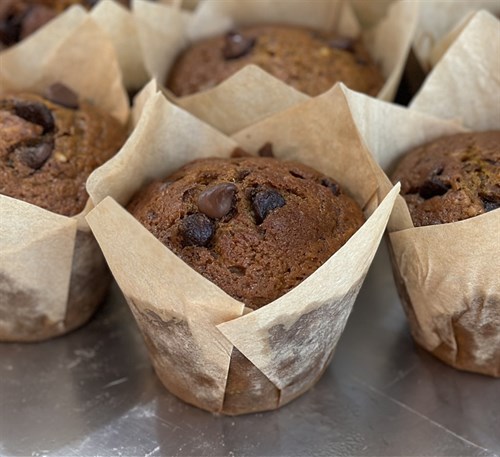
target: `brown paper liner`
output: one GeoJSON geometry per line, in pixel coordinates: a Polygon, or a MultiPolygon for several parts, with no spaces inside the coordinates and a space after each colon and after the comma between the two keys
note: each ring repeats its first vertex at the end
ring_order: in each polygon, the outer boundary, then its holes
{"type": "Polygon", "coordinates": [[[336,86],[330,92],[273,116],[244,130],[232,139],[227,137],[171,103],[160,93],[153,94],[145,101],[138,124],[122,150],[110,161],[95,171],[88,180],[88,191],[97,207],[86,216],[114,276],[127,299],[145,339],[156,372],[168,390],[187,402],[209,411],[233,415],[274,409],[287,403],[303,393],[317,381],[327,366],[342,332],[356,296],[379,243],[399,188],[395,187],[380,204],[367,205],[379,188],[371,170],[376,165],[356,133],[342,86],[336,86]],[[313,274],[287,294],[258,310],[248,312],[243,305],[185,264],[122,208],[137,190],[152,179],[166,176],[194,158],[212,156],[228,157],[237,145],[254,152],[267,141],[272,141],[276,157],[283,159],[294,159],[315,167],[336,179],[349,190],[364,209],[367,221],[344,246],[313,274]]]}
{"type": "MultiPolygon", "coordinates": [[[[386,83],[377,96],[382,99],[392,100],[396,92],[411,43],[418,16],[417,2],[401,1],[392,6],[387,16],[371,29],[361,29],[349,3],[336,0],[316,0],[312,3],[306,0],[295,0],[292,6],[288,0],[230,0],[222,2],[210,1],[201,3],[193,14],[188,14],[173,6],[157,5],[141,0],[135,0],[134,11],[147,69],[151,77],[162,84],[178,53],[191,42],[201,38],[226,31],[236,25],[267,23],[285,23],[302,25],[324,30],[334,30],[347,36],[357,36],[362,33],[370,53],[379,64],[386,79],[386,83]]],[[[169,99],[227,134],[231,134],[264,118],[302,101],[307,96],[298,92],[280,81],[254,69],[245,68],[231,78],[213,89],[186,97],[178,98],[169,93],[169,99]],[[263,95],[273,98],[276,102],[264,100],[263,95]]]]}
{"type": "MultiPolygon", "coordinates": [[[[103,256],[84,218],[91,207],[90,199],[82,213],[73,217],[60,216],[28,203],[0,195],[0,223],[2,235],[1,245],[2,259],[0,266],[0,341],[37,341],[64,334],[86,322],[104,297],[110,278],[103,256]]],[[[0,94],[19,91],[43,92],[53,82],[63,82],[79,93],[81,97],[89,99],[122,122],[126,122],[129,114],[126,94],[121,83],[121,76],[113,46],[93,20],[79,6],[70,9],[21,43],[0,54],[0,94]],[[82,72],[80,68],[92,68],[92,72],[82,72]]]]}
{"type": "MultiPolygon", "coordinates": [[[[500,267],[498,230],[500,226],[500,209],[473,218],[453,223],[415,228],[410,220],[407,206],[402,198],[398,198],[388,225],[394,275],[399,293],[408,318],[413,337],[418,344],[455,368],[500,377],[500,291],[498,277],[500,267]]],[[[380,103],[359,94],[349,93],[349,102],[359,129],[377,161],[388,173],[403,154],[416,146],[464,130],[460,125],[419,112],[440,113],[447,119],[462,119],[471,130],[500,129],[500,112],[497,103],[492,102],[493,94],[500,94],[500,67],[491,56],[498,55],[500,44],[500,22],[484,11],[473,16],[435,68],[411,106],[419,110],[408,110],[380,103]]],[[[380,172],[378,178],[381,190],[389,185],[389,179],[380,172]]]]}

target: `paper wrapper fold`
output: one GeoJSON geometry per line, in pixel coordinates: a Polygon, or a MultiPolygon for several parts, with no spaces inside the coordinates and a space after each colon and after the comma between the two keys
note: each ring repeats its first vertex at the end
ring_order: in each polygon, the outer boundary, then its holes
{"type": "MultiPolygon", "coordinates": [[[[357,36],[361,33],[372,56],[379,64],[386,81],[378,96],[386,100],[392,100],[396,92],[412,39],[418,16],[417,2],[407,1],[396,2],[385,17],[374,28],[366,30],[361,29],[349,3],[336,0],[316,0],[312,3],[307,0],[231,0],[202,2],[193,14],[189,14],[172,5],[160,5],[141,0],[134,0],[134,11],[147,69],[151,77],[163,84],[177,54],[194,41],[216,34],[223,33],[236,26],[264,23],[302,25],[320,30],[335,31],[346,36],[357,36]]],[[[300,94],[285,84],[271,77],[267,78],[253,70],[243,69],[228,81],[208,91],[181,98],[169,95],[170,99],[206,122],[229,134],[253,124],[267,116],[287,108],[293,103],[299,103],[306,95],[300,94]],[[288,98],[282,99],[272,88],[279,92],[289,92],[288,98]],[[264,93],[273,98],[267,103],[261,98],[264,93]],[[230,113],[223,114],[228,108],[230,113]]]]}
{"type": "MultiPolygon", "coordinates": [[[[73,217],[60,216],[20,200],[0,196],[0,314],[0,341],[37,341],[66,333],[87,321],[104,296],[110,277],[102,254],[85,220],[85,216],[91,206],[90,200],[82,213],[73,217]]],[[[53,82],[62,82],[76,91],[80,97],[89,99],[103,110],[111,114],[123,123],[127,121],[129,114],[126,94],[121,83],[121,76],[114,49],[95,22],[80,7],[73,7],[21,43],[0,54],[0,94],[19,91],[43,92],[53,82]],[[91,72],[81,70],[91,68],[91,72]]]]}
{"type": "Polygon", "coordinates": [[[376,180],[372,175],[373,160],[357,135],[346,101],[343,87],[337,86],[326,94],[286,110],[244,130],[231,139],[171,103],[160,93],[153,94],[145,101],[139,121],[133,133],[118,155],[93,173],[88,181],[88,190],[96,206],[88,215],[87,219],[112,271],[128,302],[143,334],[156,372],[166,387],[183,400],[206,410],[233,415],[274,409],[287,403],[306,391],[317,381],[329,362],[383,233],[399,188],[395,186],[380,204],[368,205],[378,190],[376,180]],[[281,159],[294,159],[315,167],[339,181],[365,209],[367,221],[347,243],[313,274],[287,294],[256,311],[250,311],[183,262],[154,237],[123,208],[137,190],[152,179],[165,176],[194,158],[210,156],[228,157],[237,145],[253,152],[268,141],[272,142],[275,155],[281,159]]]}
{"type": "Polygon", "coordinates": [[[418,59],[425,71],[429,71],[436,63],[433,54],[443,38],[457,26],[473,13],[479,10],[486,10],[493,14],[498,16],[500,13],[500,0],[462,0],[458,1],[440,0],[434,0],[432,1],[421,1],[418,24],[415,33],[413,48],[418,59]]]}
{"type": "MultiPolygon", "coordinates": [[[[447,363],[459,369],[500,377],[500,286],[498,275],[500,270],[499,249],[500,208],[464,221],[433,226],[413,227],[405,201],[399,196],[388,224],[392,260],[396,283],[408,317],[413,337],[417,343],[447,363]]],[[[349,103],[359,129],[367,145],[378,162],[389,174],[402,155],[414,147],[444,136],[468,129],[479,131],[500,128],[500,105],[492,101],[500,92],[500,71],[498,46],[499,22],[487,13],[482,12],[475,15],[435,68],[415,100],[410,110],[382,103],[355,93],[348,93],[349,103]],[[464,120],[465,127],[418,111],[442,114],[444,118],[464,120]]],[[[391,182],[380,171],[378,178],[380,189],[387,189],[391,182]]]]}

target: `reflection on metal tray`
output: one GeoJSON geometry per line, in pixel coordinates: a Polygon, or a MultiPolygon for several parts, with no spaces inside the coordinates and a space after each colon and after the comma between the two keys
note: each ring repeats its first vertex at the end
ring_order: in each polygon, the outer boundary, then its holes
{"type": "Polygon", "coordinates": [[[310,392],[278,411],[234,418],[215,416],[184,404],[165,391],[153,373],[141,338],[126,304],[118,289],[114,287],[106,304],[89,325],[65,337],[39,344],[0,344],[0,455],[59,456],[222,456],[387,455],[484,456],[500,454],[500,381],[487,377],[455,371],[413,345],[395,289],[384,245],[379,251],[358,299],[331,364],[320,381],[310,392]]]}

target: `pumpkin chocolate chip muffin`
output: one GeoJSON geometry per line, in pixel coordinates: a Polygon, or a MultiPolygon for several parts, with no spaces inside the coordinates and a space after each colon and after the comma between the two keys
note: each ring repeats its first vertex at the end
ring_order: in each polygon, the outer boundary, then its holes
{"type": "Polygon", "coordinates": [[[72,216],[81,212],[84,208],[88,198],[85,186],[88,175],[118,151],[125,139],[125,128],[111,116],[100,111],[87,101],[79,99],[75,93],[62,84],[55,84],[48,89],[45,97],[33,94],[23,93],[0,97],[0,194],[5,195],[25,201],[61,215],[72,216]]]}
{"type": "Polygon", "coordinates": [[[247,65],[254,64],[300,91],[312,96],[320,94],[331,88],[336,82],[341,81],[354,90],[372,95],[376,95],[383,85],[383,77],[360,40],[330,35],[298,26],[271,25],[243,27],[237,31],[232,31],[224,35],[202,40],[194,44],[179,56],[170,73],[166,85],[176,96],[184,96],[213,87],[226,79],[247,65]]]}
{"type": "Polygon", "coordinates": [[[476,216],[500,207],[500,131],[465,133],[441,138],[419,147],[407,153],[398,165],[392,177],[393,182],[401,181],[401,192],[407,203],[414,225],[420,226],[454,222],[476,216]]]}
{"type": "Polygon", "coordinates": [[[129,211],[157,238],[194,269],[250,308],[256,309],[276,299],[290,290],[311,274],[342,246],[364,222],[363,213],[355,201],[342,191],[336,182],[311,168],[296,162],[280,161],[270,157],[239,157],[226,159],[216,158],[202,159],[191,162],[163,180],[152,183],[136,195],[128,206],[129,211]]]}

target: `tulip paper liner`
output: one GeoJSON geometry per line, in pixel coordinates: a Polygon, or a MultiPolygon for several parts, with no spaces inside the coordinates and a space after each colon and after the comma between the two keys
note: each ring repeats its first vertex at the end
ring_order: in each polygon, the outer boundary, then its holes
{"type": "MultiPolygon", "coordinates": [[[[413,337],[417,343],[447,363],[459,369],[500,377],[500,286],[498,275],[500,268],[499,246],[500,208],[464,221],[432,226],[414,227],[403,197],[398,197],[388,227],[395,278],[408,318],[413,337]]],[[[460,124],[419,112],[440,113],[448,119],[462,119],[467,128],[478,131],[500,128],[500,109],[491,99],[500,93],[500,67],[489,59],[482,60],[481,56],[492,56],[500,44],[491,38],[499,34],[499,22],[486,12],[479,12],[450,47],[432,73],[411,106],[419,109],[406,109],[382,103],[352,92],[348,93],[349,104],[359,130],[378,163],[389,173],[397,161],[410,149],[441,137],[464,131],[460,124]]],[[[391,184],[387,176],[380,172],[378,178],[383,197],[391,184]]]]}
{"type": "Polygon", "coordinates": [[[129,140],[114,158],[95,171],[88,180],[88,191],[97,207],[86,216],[110,267],[129,304],[142,332],[157,374],[168,389],[187,402],[209,411],[236,414],[274,409],[287,403],[310,388],[320,377],[332,355],[386,226],[399,186],[394,187],[380,204],[370,205],[378,188],[372,172],[373,160],[358,137],[345,100],[343,87],[337,86],[324,95],[307,101],[246,129],[231,139],[169,102],[158,92],[146,101],[139,121],[129,140]],[[271,141],[277,158],[298,160],[331,176],[347,189],[364,209],[367,220],[345,245],[314,273],[284,296],[256,311],[251,311],[184,263],[151,234],[122,207],[147,181],[167,175],[194,158],[213,156],[228,157],[236,145],[254,151],[267,141],[271,141]]]}
{"type": "MultiPolygon", "coordinates": [[[[37,341],[63,334],[87,321],[105,294],[110,278],[105,262],[85,220],[85,216],[91,207],[90,198],[83,212],[73,217],[61,216],[23,201],[0,195],[0,215],[2,260],[0,267],[0,341],[37,341]]],[[[81,98],[88,99],[123,123],[128,120],[129,110],[114,49],[95,22],[79,7],[74,6],[21,43],[0,54],[0,94],[22,91],[42,92],[53,82],[62,82],[75,90],[81,98]],[[92,72],[81,71],[81,67],[91,68],[92,72]]]]}
{"type": "Polygon", "coordinates": [[[430,74],[419,92],[411,102],[410,108],[431,114],[438,117],[448,119],[457,119],[469,128],[479,130],[498,129],[500,125],[500,58],[500,21],[485,10],[476,13],[452,35],[447,39],[454,38],[452,42],[448,42],[446,47],[437,65],[430,74]]]}
{"type": "MultiPolygon", "coordinates": [[[[174,6],[154,4],[143,0],[134,0],[134,10],[146,67],[151,77],[163,83],[178,53],[190,43],[202,38],[224,32],[235,26],[264,23],[301,25],[321,30],[334,30],[343,35],[354,37],[362,33],[365,43],[374,59],[380,66],[386,82],[378,95],[381,99],[392,100],[396,92],[418,19],[418,6],[416,2],[402,0],[393,5],[385,18],[378,23],[376,27],[363,31],[359,25],[349,3],[336,0],[316,0],[312,3],[307,0],[256,0],[234,0],[202,2],[191,15],[174,6]]],[[[232,100],[225,100],[226,104],[240,107],[253,104],[253,94],[243,84],[237,96],[238,106],[232,100]]],[[[170,99],[189,110],[190,102],[184,103],[184,98],[177,98],[170,94],[170,99]]],[[[221,99],[214,96],[207,103],[221,102],[221,99]]],[[[190,96],[191,99],[198,96],[207,97],[201,93],[190,96]]],[[[201,117],[206,122],[210,122],[210,118],[201,117]]],[[[273,109],[269,103],[268,112],[273,109]]]]}
{"type": "MultiPolygon", "coordinates": [[[[429,1],[421,2],[418,24],[415,32],[413,48],[418,59],[424,70],[429,72],[435,63],[432,56],[436,48],[444,37],[458,24],[459,24],[472,13],[482,9],[489,11],[493,14],[500,15],[500,2],[497,0],[462,0],[458,1],[440,0],[429,1]]],[[[491,55],[487,58],[494,58],[491,55]]]]}

